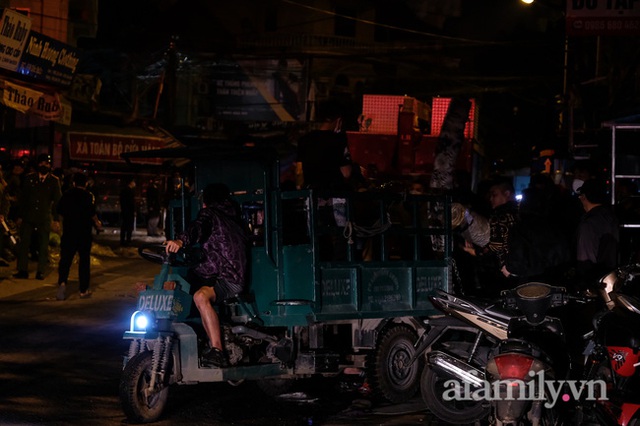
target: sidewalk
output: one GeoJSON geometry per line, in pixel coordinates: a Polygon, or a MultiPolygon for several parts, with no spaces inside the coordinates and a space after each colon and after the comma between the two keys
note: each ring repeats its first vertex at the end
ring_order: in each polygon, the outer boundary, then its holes
{"type": "MultiPolygon", "coordinates": [[[[91,254],[91,271],[92,275],[106,269],[113,268],[120,260],[139,258],[137,249],[141,244],[150,243],[161,243],[166,239],[162,237],[148,237],[145,230],[134,231],[132,239],[132,246],[123,248],[119,246],[119,229],[107,227],[103,233],[94,236],[91,254]]],[[[16,260],[11,261],[9,266],[0,268],[0,300],[14,295],[44,287],[52,287],[52,293],[57,286],[57,267],[59,259],[59,247],[49,247],[50,264],[43,280],[36,280],[36,261],[29,261],[29,279],[14,279],[13,274],[17,272],[16,260]]],[[[71,267],[69,281],[77,281],[78,277],[77,258],[71,267]]]]}

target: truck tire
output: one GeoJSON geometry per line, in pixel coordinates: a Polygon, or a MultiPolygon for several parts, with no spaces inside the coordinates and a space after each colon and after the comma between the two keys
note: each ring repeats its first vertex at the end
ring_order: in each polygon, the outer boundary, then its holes
{"type": "Polygon", "coordinates": [[[128,362],[123,371],[120,383],[119,391],[121,404],[126,417],[133,423],[146,423],[153,422],[159,419],[166,405],[168,397],[168,386],[163,383],[156,383],[154,391],[151,395],[145,396],[143,391],[148,385],[151,379],[152,357],[152,351],[146,351],[136,355],[128,362]]]}
{"type": "Polygon", "coordinates": [[[405,402],[415,395],[419,387],[420,374],[423,363],[422,359],[418,359],[411,366],[409,363],[415,352],[414,344],[417,339],[416,333],[407,326],[395,325],[386,329],[379,338],[375,349],[369,356],[367,364],[367,378],[374,398],[396,403],[405,402]]]}

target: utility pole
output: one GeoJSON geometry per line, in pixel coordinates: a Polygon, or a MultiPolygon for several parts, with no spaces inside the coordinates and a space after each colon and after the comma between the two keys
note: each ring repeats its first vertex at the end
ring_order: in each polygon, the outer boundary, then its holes
{"type": "Polygon", "coordinates": [[[166,91],[164,121],[164,126],[170,130],[174,125],[176,120],[175,104],[177,89],[177,79],[178,57],[178,53],[176,45],[177,36],[173,36],[169,44],[169,48],[165,54],[166,62],[164,80],[164,87],[166,91]]]}

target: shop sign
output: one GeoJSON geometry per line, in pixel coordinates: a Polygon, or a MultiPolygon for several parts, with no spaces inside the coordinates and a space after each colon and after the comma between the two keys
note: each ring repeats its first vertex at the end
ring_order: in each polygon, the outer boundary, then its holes
{"type": "Polygon", "coordinates": [[[12,71],[16,71],[24,49],[31,27],[31,21],[29,17],[10,9],[3,9],[0,25],[0,67],[12,71]]]}
{"type": "Polygon", "coordinates": [[[62,107],[58,93],[49,94],[26,86],[20,85],[7,81],[2,81],[2,96],[0,100],[4,105],[24,113],[34,114],[46,120],[59,120],[62,116],[62,107]]]}
{"type": "MultiPolygon", "coordinates": [[[[196,88],[194,105],[204,103],[214,105],[213,119],[218,120],[240,121],[293,122],[304,119],[306,85],[305,70],[305,63],[294,59],[281,60],[271,59],[246,60],[213,62],[206,65],[199,77],[200,81],[196,88]]],[[[208,117],[202,116],[196,118],[196,125],[203,125],[209,129],[208,117]]]]}
{"type": "Polygon", "coordinates": [[[570,36],[635,36],[640,35],[640,1],[636,0],[567,0],[566,25],[566,33],[570,36]]]}
{"type": "MultiPolygon", "coordinates": [[[[69,132],[68,137],[70,158],[74,160],[95,162],[99,161],[124,163],[126,161],[120,157],[122,153],[159,149],[164,148],[165,142],[160,138],[149,136],[142,136],[81,132],[69,132]]],[[[150,164],[162,164],[162,158],[136,158],[130,160],[135,163],[150,164]]]]}
{"type": "Polygon", "coordinates": [[[79,61],[79,54],[73,47],[52,38],[36,32],[32,32],[29,37],[17,71],[21,74],[43,82],[66,86],[70,86],[79,61]]]}

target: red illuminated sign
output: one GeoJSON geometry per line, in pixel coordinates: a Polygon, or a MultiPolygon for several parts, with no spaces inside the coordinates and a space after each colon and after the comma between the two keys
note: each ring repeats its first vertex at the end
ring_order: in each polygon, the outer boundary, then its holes
{"type": "MultiPolygon", "coordinates": [[[[68,134],[69,148],[69,152],[71,160],[89,161],[126,162],[120,157],[121,153],[149,150],[164,148],[164,142],[161,138],[139,136],[95,133],[77,132],[71,132],[68,134]]],[[[146,164],[162,164],[162,158],[137,158],[130,160],[135,163],[146,164]]]]}

